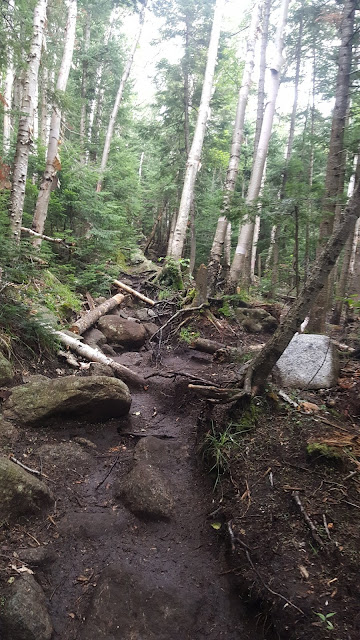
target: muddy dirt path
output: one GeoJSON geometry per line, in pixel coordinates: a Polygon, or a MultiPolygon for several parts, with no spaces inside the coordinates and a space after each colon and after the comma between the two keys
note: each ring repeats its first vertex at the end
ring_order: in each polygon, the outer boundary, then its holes
{"type": "MultiPolygon", "coordinates": [[[[44,463],[44,471],[49,474],[57,501],[53,516],[37,528],[19,529],[20,547],[36,546],[35,539],[48,551],[49,561],[35,571],[49,599],[56,640],[105,640],[196,639],[256,640],[264,637],[239,597],[231,589],[225,555],[225,543],[211,526],[208,516],[215,508],[211,482],[204,472],[198,451],[197,428],[199,405],[187,392],[187,380],[152,378],[148,391],[134,393],[130,414],[127,418],[98,425],[73,424],[37,432],[29,430],[21,448],[29,452],[28,460],[36,462],[38,445],[62,443],[65,456],[59,456],[55,464],[44,463]],[[165,486],[173,497],[175,506],[169,519],[160,521],[136,516],[114,494],[114,487],[125,479],[133,465],[133,453],[137,443],[151,439],[132,436],[128,433],[153,434],[162,447],[160,470],[165,486]],[[85,459],[75,462],[67,448],[69,443],[85,451],[85,459]],[[93,450],[78,438],[85,438],[97,446],[93,450]]],[[[210,357],[171,353],[163,359],[162,369],[182,371],[210,379],[214,372],[210,357]]],[[[154,373],[149,354],[135,354],[143,375],[154,373]]]]}

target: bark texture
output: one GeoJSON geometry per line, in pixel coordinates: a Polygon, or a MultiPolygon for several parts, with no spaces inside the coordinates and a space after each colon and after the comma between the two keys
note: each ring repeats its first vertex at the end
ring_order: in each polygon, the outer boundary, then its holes
{"type": "MultiPolygon", "coordinates": [[[[8,153],[10,147],[11,127],[11,116],[12,94],[14,79],[13,50],[9,48],[7,67],[4,86],[3,96],[4,100],[3,131],[3,146],[4,154],[8,153]]],[[[14,0],[8,0],[8,6],[7,10],[8,14],[7,20],[9,28],[13,28],[13,24],[14,0]]]]}
{"type": "Polygon", "coordinates": [[[10,220],[12,232],[15,239],[19,242],[20,238],[27,174],[29,153],[32,142],[32,131],[36,94],[44,28],[46,21],[46,16],[47,0],[39,0],[35,7],[33,22],[33,35],[24,83],[21,105],[21,110],[22,114],[19,121],[16,150],[14,161],[12,187],[10,203],[10,220]]]}
{"type": "MultiPolygon", "coordinates": [[[[61,110],[59,106],[54,104],[51,118],[50,131],[45,170],[41,183],[34,214],[32,225],[32,229],[38,233],[43,234],[49,204],[51,189],[55,175],[61,166],[58,156],[58,150],[60,138],[61,110]]],[[[69,6],[67,22],[65,31],[63,55],[56,86],[56,92],[61,93],[65,92],[71,66],[75,41],[75,36],[77,12],[77,0],[71,0],[69,6]]],[[[41,238],[35,238],[33,242],[35,247],[41,246],[41,238]]]]}
{"type": "Polygon", "coordinates": [[[88,312],[88,313],[75,322],[73,324],[69,329],[73,332],[80,335],[96,323],[99,318],[121,304],[124,300],[125,296],[121,294],[117,294],[106,301],[88,312]]]}
{"type": "Polygon", "coordinates": [[[225,0],[216,0],[213,22],[208,51],[207,61],[202,92],[198,115],[192,143],[187,162],[184,182],[179,210],[173,237],[172,243],[168,251],[168,256],[173,258],[179,260],[182,256],[190,210],[193,198],[196,177],[199,166],[203,143],[209,111],[209,107],[212,94],[214,73],[216,64],[222,17],[224,8],[225,0]]]}

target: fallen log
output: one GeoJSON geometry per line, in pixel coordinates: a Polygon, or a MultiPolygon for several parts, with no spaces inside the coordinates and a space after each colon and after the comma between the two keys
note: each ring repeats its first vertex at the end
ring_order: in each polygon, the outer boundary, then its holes
{"type": "Polygon", "coordinates": [[[93,325],[97,322],[97,320],[109,311],[118,306],[119,306],[124,299],[124,295],[119,293],[114,296],[98,306],[88,312],[78,320],[70,327],[70,331],[77,334],[82,334],[93,325]]]}
{"type": "Polygon", "coordinates": [[[57,244],[61,244],[67,248],[71,248],[71,246],[74,246],[74,243],[66,243],[63,239],[59,238],[55,238],[47,236],[48,235],[41,234],[29,228],[23,227],[21,227],[21,232],[26,233],[30,235],[35,237],[40,238],[49,242],[57,244]]]}
{"type": "Polygon", "coordinates": [[[53,332],[57,339],[62,343],[83,357],[92,362],[98,362],[110,366],[117,375],[118,373],[118,377],[130,385],[139,387],[147,385],[144,379],[140,376],[123,365],[106,356],[100,351],[82,343],[74,337],[74,338],[60,331],[55,331],[53,332]]]}
{"type": "Polygon", "coordinates": [[[135,290],[131,287],[118,280],[114,280],[113,282],[116,286],[129,293],[146,303],[152,306],[156,305],[155,301],[154,301],[142,294],[135,290]]]}
{"type": "Polygon", "coordinates": [[[213,354],[220,349],[224,348],[224,345],[215,341],[207,339],[201,338],[196,338],[191,342],[190,347],[193,349],[206,353],[213,354]]]}

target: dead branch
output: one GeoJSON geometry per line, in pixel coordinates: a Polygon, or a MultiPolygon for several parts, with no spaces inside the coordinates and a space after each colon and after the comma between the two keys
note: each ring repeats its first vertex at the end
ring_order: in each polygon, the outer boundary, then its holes
{"type": "Polygon", "coordinates": [[[36,232],[29,228],[23,227],[21,227],[21,232],[26,233],[30,235],[35,237],[40,238],[49,242],[62,245],[68,249],[70,249],[72,245],[74,247],[74,243],[67,244],[63,239],[50,237],[46,235],[36,232]]]}
{"type": "Polygon", "coordinates": [[[116,286],[120,288],[141,300],[152,306],[156,305],[155,301],[154,301],[137,291],[133,289],[133,288],[118,280],[114,280],[113,282],[116,286]]]}
{"type": "Polygon", "coordinates": [[[32,474],[41,477],[43,474],[41,472],[35,469],[33,469],[25,465],[13,456],[10,456],[10,460],[19,466],[23,469],[32,474]]]}
{"type": "Polygon", "coordinates": [[[311,531],[312,537],[321,548],[324,546],[323,542],[320,537],[314,524],[310,518],[302,504],[298,491],[292,491],[292,495],[302,514],[304,519],[311,531]]]}
{"type": "Polygon", "coordinates": [[[80,368],[80,365],[78,361],[72,353],[66,351],[60,350],[57,353],[58,356],[64,358],[69,365],[70,366],[75,369],[80,368]]]}
{"type": "Polygon", "coordinates": [[[84,358],[93,362],[98,362],[110,366],[115,371],[119,378],[131,385],[139,387],[147,385],[146,384],[145,380],[140,376],[123,365],[106,356],[100,351],[82,343],[78,340],[60,331],[53,331],[54,335],[64,344],[84,358]]]}
{"type": "Polygon", "coordinates": [[[84,333],[88,329],[97,322],[98,319],[114,308],[120,305],[124,299],[124,295],[119,293],[93,309],[87,313],[75,322],[73,324],[70,329],[73,333],[80,334],[84,333]]]}
{"type": "Polygon", "coordinates": [[[187,313],[191,314],[194,312],[199,311],[208,306],[208,303],[204,303],[197,307],[189,307],[182,309],[178,310],[174,315],[170,317],[168,321],[163,325],[151,336],[150,340],[151,340],[160,332],[161,332],[178,317],[182,315],[187,313]]]}
{"type": "Polygon", "coordinates": [[[170,370],[168,371],[160,372],[156,372],[146,375],[145,378],[146,380],[153,377],[161,377],[169,379],[173,379],[177,376],[181,376],[189,379],[195,381],[203,383],[205,385],[211,385],[211,382],[200,377],[195,375],[189,374],[185,372],[182,372],[170,370]]]}
{"type": "Polygon", "coordinates": [[[193,349],[206,353],[213,354],[220,349],[223,349],[224,345],[212,340],[200,338],[197,338],[191,342],[190,347],[193,349]]]}

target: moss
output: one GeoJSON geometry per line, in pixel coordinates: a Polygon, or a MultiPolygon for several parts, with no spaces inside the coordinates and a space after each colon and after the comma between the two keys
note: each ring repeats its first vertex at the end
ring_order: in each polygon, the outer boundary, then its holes
{"type": "Polygon", "coordinates": [[[326,444],[314,442],[307,445],[307,451],[308,455],[313,456],[321,456],[328,459],[333,460],[335,459],[338,460],[342,457],[340,453],[336,448],[330,447],[326,444]]]}

